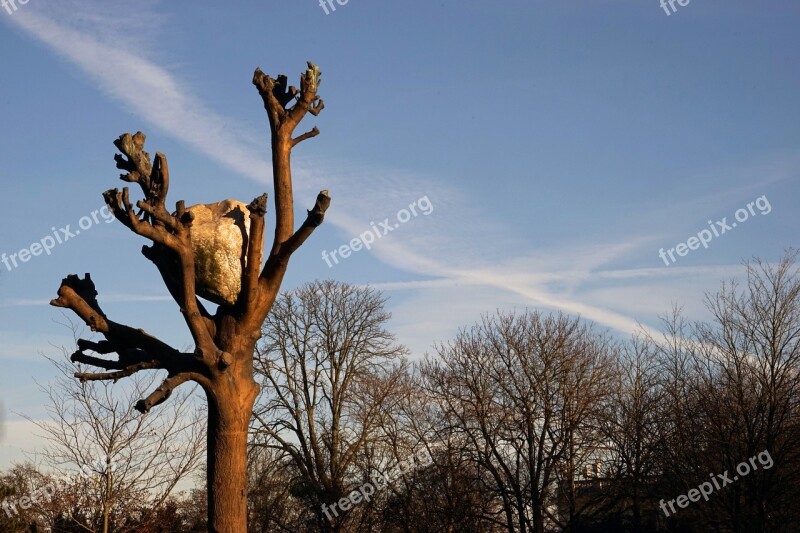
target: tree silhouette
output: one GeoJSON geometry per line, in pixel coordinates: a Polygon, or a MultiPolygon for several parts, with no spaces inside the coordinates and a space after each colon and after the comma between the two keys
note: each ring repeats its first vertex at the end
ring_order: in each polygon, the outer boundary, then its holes
{"type": "Polygon", "coordinates": [[[219,300],[217,310],[212,315],[198,297],[210,298],[198,286],[198,255],[192,243],[193,211],[179,201],[173,214],[165,208],[170,176],[166,156],[157,152],[153,164],[144,148],[145,134],[122,134],[114,143],[123,155],[115,155],[117,167],[127,172],[120,179],[140,185],[145,197],[132,206],[127,188],[107,190],[103,195],[115,217],[136,234],[152,241],[152,246],[143,247],[142,254],[154,263],[183,315],[196,347],[192,353],[183,353],[142,330],[112,321],[102,312],[91,275],[65,277],[51,305],[70,309],[105,339],[98,342],[81,339],[71,360],[103,369],[98,373],[75,373],[80,380],[117,380],[143,370],[164,369],[169,374],[160,386],[135,406],[143,414],[167,399],[176,387],[191,380],[201,385],[208,402],[208,469],[209,531],[237,533],[247,531],[246,482],[246,458],[248,426],[258,388],[253,376],[253,353],[265,319],[274,303],[291,256],[322,222],[330,201],[327,191],[321,191],[302,225],[295,231],[290,155],[297,144],[320,133],[317,127],[294,138],[294,130],[308,112],[316,116],[325,105],[317,95],[321,72],[311,62],[300,80],[300,89],[288,85],[285,74],[274,79],[257,69],[252,80],[263,101],[270,123],[276,224],[272,248],[266,253],[264,245],[267,196],[262,194],[246,207],[249,214],[249,231],[245,226],[243,212],[238,223],[242,230],[242,265],[238,295],[231,301],[219,300]],[[116,353],[116,360],[98,357],[116,353]]]}

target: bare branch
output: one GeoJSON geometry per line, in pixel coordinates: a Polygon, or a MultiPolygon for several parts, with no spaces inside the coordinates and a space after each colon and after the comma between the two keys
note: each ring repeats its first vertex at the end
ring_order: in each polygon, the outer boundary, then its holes
{"type": "Polygon", "coordinates": [[[319,68],[309,61],[307,70],[301,77],[301,87],[299,95],[297,97],[297,103],[289,111],[289,115],[286,121],[286,125],[292,130],[298,125],[307,112],[311,111],[314,116],[318,115],[324,107],[324,102],[317,96],[317,92],[321,79],[321,74],[319,68]]]}
{"type": "Polygon", "coordinates": [[[78,349],[81,353],[87,349],[99,354],[109,354],[117,351],[117,348],[113,344],[106,340],[95,342],[83,339],[77,339],[77,345],[78,349]]]}
{"type": "Polygon", "coordinates": [[[263,195],[253,200],[248,207],[251,221],[248,239],[246,267],[242,282],[242,293],[244,304],[244,309],[249,309],[252,303],[256,301],[261,266],[263,259],[265,224],[264,218],[267,210],[267,194],[263,195]]]}
{"type": "MultiPolygon", "coordinates": [[[[91,329],[104,335],[109,344],[92,344],[88,341],[80,341],[79,349],[90,349],[94,346],[101,348],[101,353],[110,353],[114,351],[138,349],[146,353],[154,360],[159,361],[162,368],[179,368],[185,366],[190,359],[167,344],[149,335],[141,329],[136,329],[108,320],[96,300],[97,292],[89,274],[82,279],[75,275],[71,275],[64,279],[58,292],[58,298],[51,301],[52,306],[72,309],[91,329]]],[[[125,351],[130,355],[138,352],[125,351]]]]}
{"type": "Polygon", "coordinates": [[[148,153],[143,150],[146,136],[140,131],[132,136],[128,133],[121,135],[118,139],[114,141],[114,144],[127,159],[118,154],[114,156],[118,168],[129,172],[120,176],[123,181],[138,183],[147,197],[151,187],[150,179],[152,171],[152,167],[148,153]]]}
{"type": "Polygon", "coordinates": [[[163,153],[157,152],[155,164],[151,164],[150,157],[144,149],[146,137],[141,131],[132,136],[127,132],[113,142],[124,156],[118,154],[114,156],[118,168],[129,172],[120,176],[123,181],[138,183],[142,189],[146,200],[153,208],[165,211],[164,205],[169,186],[169,171],[166,157],[163,153]]]}
{"type": "Polygon", "coordinates": [[[305,140],[316,136],[320,133],[319,129],[315,126],[312,130],[303,134],[298,137],[293,139],[291,145],[293,147],[305,140]]]}
{"type": "Polygon", "coordinates": [[[327,190],[323,190],[318,195],[314,207],[307,211],[307,218],[301,226],[280,248],[280,255],[285,258],[295,252],[306,240],[313,232],[316,228],[322,224],[326,212],[331,203],[331,199],[327,190]]]}
{"type": "MultiPolygon", "coordinates": [[[[180,272],[181,267],[179,258],[173,251],[161,245],[156,244],[152,246],[144,246],[141,253],[154,264],[159,271],[166,287],[175,301],[179,303],[185,301],[184,289],[180,279],[176,279],[176,272],[180,272]]],[[[209,335],[213,338],[216,333],[216,325],[211,314],[206,309],[199,298],[195,297],[195,304],[201,316],[206,329],[209,331],[209,335]]]]}
{"type": "Polygon", "coordinates": [[[160,152],[157,152],[151,180],[151,186],[149,202],[156,201],[157,204],[163,206],[169,189],[169,170],[166,155],[160,152]]]}
{"type": "Polygon", "coordinates": [[[300,80],[300,90],[287,86],[286,76],[280,76],[275,80],[264,74],[260,69],[256,69],[253,82],[258,89],[269,116],[272,134],[273,175],[276,221],[274,237],[268,260],[261,271],[258,294],[254,294],[250,284],[247,297],[254,304],[245,311],[243,320],[249,328],[259,326],[271,306],[287,267],[289,257],[308,237],[316,226],[320,224],[330,201],[326,190],[321,193],[314,208],[310,211],[307,219],[301,228],[295,231],[291,166],[290,161],[292,148],[302,141],[318,135],[319,131],[317,127],[293,139],[293,131],[308,111],[317,116],[325,106],[317,94],[321,76],[319,68],[309,61],[308,67],[300,80]],[[286,108],[294,98],[297,102],[288,109],[286,108]]]}
{"type": "Polygon", "coordinates": [[[169,184],[169,170],[166,156],[159,152],[154,166],[150,165],[149,155],[144,150],[145,136],[139,132],[135,135],[124,134],[114,143],[127,158],[116,157],[118,167],[130,171],[122,180],[139,183],[145,195],[145,200],[136,202],[142,218],[136,213],[129,199],[128,189],[124,188],[121,194],[116,188],[105,192],[104,197],[115,217],[135,233],[148,239],[174,253],[174,258],[164,253],[149,253],[150,249],[144,249],[143,253],[156,264],[163,277],[169,272],[174,272],[180,282],[169,287],[170,292],[178,305],[191,332],[201,359],[213,365],[221,352],[214,342],[215,327],[208,314],[198,300],[196,290],[195,258],[191,240],[192,213],[186,210],[184,201],[177,202],[175,214],[170,214],[164,206],[169,184]],[[178,261],[178,268],[175,268],[175,257],[178,261]]]}
{"type": "Polygon", "coordinates": [[[268,115],[273,132],[277,132],[286,116],[286,111],[285,106],[292,100],[285,97],[290,92],[285,89],[286,81],[286,76],[281,76],[276,80],[263,73],[259,67],[254,71],[253,84],[258,90],[263,102],[268,115]]]}
{"type": "Polygon", "coordinates": [[[111,361],[85,354],[84,350],[93,348],[86,347],[87,344],[91,345],[100,346],[83,339],[78,339],[79,350],[73,353],[70,359],[73,362],[85,364],[108,370],[121,370],[134,363],[142,362],[153,359],[145,352],[137,349],[121,349],[106,341],[102,341],[107,344],[103,349],[109,351],[95,352],[106,354],[116,352],[119,354],[119,360],[115,361],[111,361]],[[80,348],[82,344],[85,348],[80,348]]]}
{"type": "Polygon", "coordinates": [[[325,107],[324,101],[320,98],[317,98],[314,104],[313,104],[308,108],[308,112],[310,112],[314,116],[318,116],[325,107]]]}
{"type": "Polygon", "coordinates": [[[161,368],[159,361],[147,361],[143,362],[140,362],[118,371],[106,373],[93,373],[75,372],[74,376],[82,382],[90,381],[111,380],[115,382],[122,378],[130,376],[141,370],[161,368]]]}
{"type": "Polygon", "coordinates": [[[180,385],[193,378],[190,373],[179,373],[181,374],[173,375],[164,380],[162,384],[152,393],[146,398],[137,402],[135,409],[144,414],[150,411],[151,408],[167,400],[171,395],[174,389],[180,385]]]}

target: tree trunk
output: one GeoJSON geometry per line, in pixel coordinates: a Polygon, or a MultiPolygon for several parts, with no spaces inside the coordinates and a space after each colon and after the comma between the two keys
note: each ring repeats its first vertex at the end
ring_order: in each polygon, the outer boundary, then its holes
{"type": "Polygon", "coordinates": [[[104,492],[103,503],[103,533],[109,533],[111,505],[110,505],[112,489],[110,466],[108,460],[106,462],[106,470],[103,476],[104,484],[103,488],[104,492]]]}
{"type": "Polygon", "coordinates": [[[248,430],[258,387],[252,376],[252,350],[246,358],[234,357],[241,369],[231,368],[217,376],[207,394],[209,410],[207,443],[208,441],[207,483],[209,514],[208,530],[212,533],[245,533],[247,529],[247,450],[248,430]]]}

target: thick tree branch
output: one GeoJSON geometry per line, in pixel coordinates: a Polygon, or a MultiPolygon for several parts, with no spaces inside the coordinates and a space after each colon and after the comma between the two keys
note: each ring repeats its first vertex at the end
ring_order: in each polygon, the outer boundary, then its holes
{"type": "Polygon", "coordinates": [[[73,375],[82,382],[90,381],[111,380],[115,382],[122,378],[130,376],[142,370],[149,369],[155,369],[162,368],[160,362],[156,361],[144,361],[129,366],[119,371],[104,373],[91,373],[77,372],[73,375]]]}
{"type": "Polygon", "coordinates": [[[146,398],[138,401],[135,407],[137,411],[146,414],[151,408],[164,402],[170,397],[174,389],[186,382],[195,378],[194,374],[187,372],[171,375],[163,381],[161,385],[146,398]]]}
{"type": "Polygon", "coordinates": [[[293,200],[290,158],[292,148],[298,143],[319,133],[317,127],[296,139],[292,138],[294,130],[308,111],[317,114],[324,108],[324,104],[316,94],[321,80],[320,69],[308,61],[308,67],[305,73],[301,75],[301,87],[299,91],[293,87],[287,87],[287,77],[282,75],[276,80],[266,75],[259,69],[255,71],[253,82],[260,94],[269,118],[272,135],[273,173],[276,213],[276,226],[271,255],[275,253],[280,244],[288,238],[294,230],[293,200]],[[296,98],[296,103],[291,108],[286,107],[296,98]]]}
{"type": "MultiPolygon", "coordinates": [[[[147,217],[140,219],[129,199],[129,190],[126,186],[122,191],[111,189],[104,192],[103,196],[110,210],[118,220],[135,233],[156,243],[161,244],[177,252],[181,247],[185,246],[184,241],[179,233],[184,224],[176,221],[170,221],[164,228],[166,218],[161,217],[158,225],[152,225],[147,217]]],[[[144,205],[147,209],[143,209],[149,216],[157,212],[150,205],[140,201],[138,203],[140,207],[144,205]]],[[[191,220],[185,221],[190,224],[191,220]]]]}
{"type": "Polygon", "coordinates": [[[113,143],[124,156],[118,154],[114,156],[117,168],[128,172],[129,173],[120,175],[120,179],[127,182],[137,183],[141,186],[143,193],[147,196],[151,188],[151,179],[152,167],[148,153],[143,150],[146,136],[140,131],[133,135],[126,133],[121,136],[113,143]]]}
{"type": "Polygon", "coordinates": [[[324,108],[324,103],[317,95],[317,90],[322,77],[318,67],[309,62],[305,73],[300,76],[301,87],[299,91],[294,86],[288,86],[288,78],[283,74],[274,79],[264,73],[258,68],[254,71],[253,83],[258,90],[269,118],[272,131],[274,136],[279,135],[289,139],[292,132],[308,111],[317,116],[324,108]],[[288,107],[291,102],[296,99],[296,103],[292,107],[288,107]]]}
{"type": "MultiPolygon", "coordinates": [[[[307,211],[307,218],[301,226],[280,248],[279,255],[282,257],[288,257],[297,250],[323,221],[325,213],[330,205],[331,199],[327,190],[323,190],[318,195],[314,207],[307,211]]],[[[264,275],[268,275],[268,270],[266,267],[264,275]]]]}
{"type": "Polygon", "coordinates": [[[116,347],[111,343],[107,341],[101,341],[106,344],[103,348],[99,344],[79,338],[78,343],[78,351],[72,354],[70,361],[89,365],[108,370],[121,370],[134,363],[152,360],[143,350],[133,349],[126,349],[123,347],[116,347]],[[114,352],[118,353],[119,357],[118,361],[112,361],[88,355],[83,352],[86,350],[91,350],[101,354],[106,354],[114,352]],[[93,345],[104,351],[98,351],[91,347],[93,345]]]}
{"type": "Polygon", "coordinates": [[[103,355],[116,352],[117,348],[113,344],[106,340],[95,342],[83,339],[78,339],[77,344],[79,352],[90,350],[103,355]]]}
{"type": "MultiPolygon", "coordinates": [[[[175,273],[180,271],[180,261],[174,252],[161,245],[156,244],[152,246],[144,246],[141,253],[154,264],[158,270],[165,285],[173,298],[177,302],[182,302],[185,298],[182,285],[180,280],[175,278],[175,273]]],[[[216,333],[216,325],[211,314],[206,309],[197,296],[195,299],[198,310],[202,317],[205,326],[209,332],[209,335],[213,338],[216,333]]]]}
{"type": "MultiPolygon", "coordinates": [[[[97,292],[89,274],[82,279],[72,274],[64,279],[58,292],[58,298],[51,301],[51,305],[72,310],[94,331],[101,333],[107,340],[97,344],[81,339],[78,344],[79,350],[99,348],[99,353],[109,353],[116,352],[121,355],[118,363],[126,368],[133,363],[142,362],[135,360],[144,353],[150,360],[158,362],[158,368],[173,369],[195,369],[192,358],[189,357],[140,329],[136,329],[108,320],[96,300],[97,292]]],[[[102,363],[94,366],[109,369],[116,368],[107,366],[108,361],[92,358],[91,363],[85,359],[88,364],[102,363]]]]}
{"type": "Polygon", "coordinates": [[[293,147],[305,140],[316,136],[320,133],[318,128],[315,126],[312,130],[303,134],[292,140],[291,145],[293,147]]]}
{"type": "Polygon", "coordinates": [[[288,116],[286,121],[286,125],[292,132],[305,115],[310,111],[316,117],[324,108],[324,103],[317,94],[318,87],[321,81],[321,74],[319,68],[309,61],[307,70],[301,77],[301,88],[297,98],[297,102],[288,112],[288,116]]]}
{"type": "Polygon", "coordinates": [[[243,302],[245,312],[256,301],[259,288],[260,271],[263,259],[265,226],[265,216],[267,208],[267,195],[265,194],[252,201],[248,208],[250,215],[250,226],[248,240],[246,265],[242,283],[242,292],[239,299],[243,302]]]}
{"type": "Polygon", "coordinates": [[[286,76],[281,76],[276,80],[263,73],[260,68],[256,68],[253,79],[253,84],[258,90],[264,104],[264,107],[267,112],[271,127],[273,133],[277,132],[286,116],[286,106],[294,96],[287,98],[290,93],[286,88],[286,84],[287,80],[286,76]]]}
{"type": "Polygon", "coordinates": [[[138,132],[132,136],[126,132],[113,142],[124,156],[117,154],[115,158],[117,168],[128,171],[128,174],[122,174],[120,178],[125,181],[139,184],[145,196],[146,201],[155,210],[166,213],[165,201],[169,186],[169,171],[166,156],[157,151],[155,163],[151,165],[149,154],[143,150],[146,138],[142,132],[138,132]]]}

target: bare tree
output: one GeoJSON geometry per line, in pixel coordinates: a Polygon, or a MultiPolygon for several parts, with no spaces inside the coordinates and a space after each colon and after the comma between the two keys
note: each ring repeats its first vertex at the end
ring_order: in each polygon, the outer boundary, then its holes
{"type": "MultiPolygon", "coordinates": [[[[71,517],[87,531],[108,533],[114,516],[123,517],[134,509],[159,508],[172,493],[179,482],[194,473],[201,464],[205,450],[204,411],[192,404],[191,389],[177,393],[167,409],[146,417],[134,409],[135,400],[155,384],[158,376],[137,374],[119,388],[106,381],[76,381],[73,375],[83,373],[82,365],[70,362],[65,358],[48,358],[57,370],[56,379],[39,388],[49,397],[48,420],[27,419],[37,426],[48,444],[41,454],[48,465],[64,479],[71,479],[73,500],[66,507],[81,509],[82,515],[71,517]],[[99,517],[96,521],[84,517],[99,517]]],[[[125,524],[117,520],[114,531],[126,531],[125,524]]],[[[147,517],[139,517],[139,526],[147,517]]]]}
{"type": "MultiPolygon", "coordinates": [[[[555,511],[558,488],[568,487],[588,448],[594,445],[583,436],[593,434],[597,426],[598,408],[610,392],[611,370],[608,341],[580,322],[562,315],[546,316],[534,311],[520,314],[501,314],[484,318],[480,324],[461,332],[452,342],[438,347],[438,360],[429,359],[422,366],[423,384],[440,409],[445,424],[461,441],[471,463],[486,472],[491,482],[486,487],[502,505],[502,522],[508,531],[542,533],[547,525],[562,524],[568,520],[555,511]]],[[[489,514],[484,520],[496,522],[499,518],[489,514]]]]}
{"type": "Polygon", "coordinates": [[[700,405],[698,401],[699,384],[697,363],[699,346],[695,340],[694,328],[683,316],[681,307],[674,305],[669,313],[661,316],[662,330],[660,336],[649,336],[648,341],[655,351],[658,379],[662,400],[659,416],[662,436],[660,473],[662,477],[661,490],[668,494],[679,493],[691,485],[690,481],[707,474],[704,470],[707,466],[704,459],[699,457],[700,440],[704,434],[706,422],[700,414],[700,405]]]}
{"type": "Polygon", "coordinates": [[[34,532],[47,525],[52,524],[59,511],[57,500],[54,496],[57,488],[57,479],[32,462],[28,462],[21,464],[15,464],[7,471],[0,474],[0,531],[12,533],[23,532],[34,532]]]}
{"type": "Polygon", "coordinates": [[[299,475],[290,458],[280,451],[261,445],[262,440],[254,440],[249,456],[250,486],[248,498],[250,510],[249,532],[267,532],[278,531],[288,533],[302,532],[307,529],[308,510],[304,501],[298,497],[297,488],[299,475]]]}
{"type": "Polygon", "coordinates": [[[665,396],[659,380],[659,366],[654,343],[645,335],[636,335],[622,345],[617,363],[616,393],[609,396],[604,404],[604,414],[601,425],[602,442],[606,443],[603,456],[611,486],[608,491],[598,493],[593,505],[594,515],[603,518],[611,516],[628,518],[632,521],[631,530],[637,532],[652,531],[659,517],[653,517],[654,484],[660,478],[665,425],[662,420],[665,396]]]}
{"type": "Polygon", "coordinates": [[[407,374],[406,351],[384,327],[390,316],[384,309],[385,299],[373,290],[330,281],[317,281],[280,296],[264,326],[264,340],[258,349],[257,372],[261,377],[263,394],[255,413],[255,431],[262,434],[264,444],[280,451],[290,458],[297,473],[297,492],[307,503],[312,518],[323,531],[352,530],[359,514],[348,509],[337,509],[335,504],[359,482],[366,479],[364,464],[368,450],[378,442],[385,439],[384,422],[399,400],[398,388],[404,384],[407,374]]]}
{"type": "Polygon", "coordinates": [[[673,527],[697,527],[722,531],[792,531],[799,517],[794,503],[800,495],[796,481],[800,471],[800,350],[800,278],[796,264],[797,253],[789,252],[774,265],[757,259],[746,263],[746,279],[725,281],[718,292],[706,294],[706,303],[713,320],[689,324],[676,307],[663,319],[664,331],[662,338],[653,340],[659,366],[659,380],[664,400],[661,407],[662,463],[661,497],[667,500],[708,479],[708,475],[728,473],[733,478],[739,464],[757,456],[766,463],[722,489],[702,505],[692,506],[668,518],[673,527]]]}
{"type": "MultiPolygon", "coordinates": [[[[292,255],[322,222],[331,198],[322,190],[303,224],[295,231],[290,155],[297,144],[320,133],[317,127],[294,138],[294,130],[307,113],[318,114],[325,106],[316,94],[320,80],[319,69],[310,63],[300,80],[300,89],[288,85],[286,75],[273,79],[256,68],[253,80],[266,109],[271,130],[273,175],[276,212],[276,225],[271,249],[264,253],[266,194],[249,203],[249,230],[243,229],[241,288],[233,301],[222,301],[213,315],[199,300],[198,261],[192,242],[193,213],[180,201],[171,215],[165,205],[170,175],[165,154],[157,153],[153,164],[144,149],[145,137],[142,133],[122,135],[115,143],[123,155],[116,155],[117,167],[127,172],[121,179],[141,185],[145,198],[132,206],[127,188],[107,190],[103,195],[114,216],[134,233],[153,242],[141,252],[155,264],[182,313],[196,347],[192,353],[184,353],[140,330],[110,320],[100,308],[94,284],[88,274],[82,279],[72,274],[63,280],[53,305],[71,309],[91,328],[104,336],[101,342],[80,340],[72,360],[105,370],[100,373],[79,372],[76,377],[84,381],[121,379],[143,370],[164,369],[169,374],[162,384],[135,405],[143,413],[166,400],[177,386],[192,380],[204,389],[208,403],[208,464],[209,530],[216,532],[240,533],[246,530],[247,448],[248,425],[259,389],[253,377],[253,354],[262,323],[272,307],[292,255]],[[105,359],[86,352],[104,355],[115,353],[118,359],[105,359]]],[[[222,264],[212,264],[212,268],[225,269],[222,264]]]]}
{"type": "Polygon", "coordinates": [[[387,488],[387,498],[373,501],[377,508],[377,524],[371,529],[386,532],[486,533],[502,529],[499,521],[486,519],[503,513],[491,489],[492,481],[487,472],[471,461],[459,431],[447,426],[441,412],[420,384],[418,372],[412,386],[405,389],[399,408],[386,423],[391,445],[390,452],[393,458],[409,457],[416,449],[424,448],[428,455],[428,464],[420,465],[387,488]]]}
{"type": "Polygon", "coordinates": [[[707,305],[714,318],[714,323],[697,325],[695,337],[698,345],[697,370],[697,398],[706,426],[701,448],[705,453],[706,469],[710,463],[721,470],[733,470],[737,464],[766,450],[777,468],[761,469],[743,477],[716,500],[718,513],[734,531],[784,531],[799,518],[794,505],[800,495],[796,480],[800,470],[800,340],[800,277],[795,263],[797,252],[789,252],[775,265],[756,259],[746,264],[746,279],[741,285],[734,281],[724,283],[720,291],[707,295],[707,305]]]}

